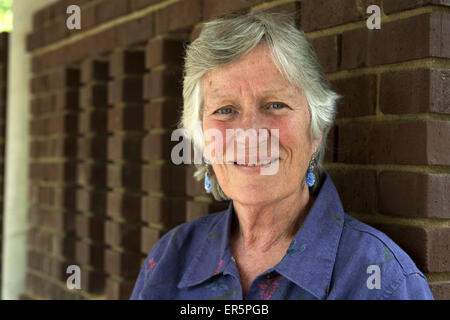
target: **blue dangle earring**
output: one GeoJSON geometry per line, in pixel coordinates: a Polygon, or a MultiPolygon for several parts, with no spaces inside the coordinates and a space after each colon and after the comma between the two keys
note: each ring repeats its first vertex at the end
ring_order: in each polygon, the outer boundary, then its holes
{"type": "Polygon", "coordinates": [[[306,178],[306,182],[308,186],[309,187],[313,187],[316,181],[316,178],[314,173],[317,163],[317,155],[315,152],[312,156],[312,157],[309,164],[306,178]]]}
{"type": "Polygon", "coordinates": [[[211,193],[211,182],[208,174],[209,172],[208,168],[206,173],[205,171],[204,186],[205,190],[207,193],[211,193]]]}

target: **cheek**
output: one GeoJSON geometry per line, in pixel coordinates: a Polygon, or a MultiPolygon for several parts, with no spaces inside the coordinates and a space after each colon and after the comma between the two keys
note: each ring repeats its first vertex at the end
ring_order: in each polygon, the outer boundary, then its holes
{"type": "Polygon", "coordinates": [[[215,157],[217,155],[221,154],[223,155],[225,151],[226,139],[226,130],[228,127],[223,123],[219,121],[212,121],[208,120],[204,122],[203,131],[205,139],[205,150],[207,153],[211,152],[211,155],[215,157]]]}
{"type": "Polygon", "coordinates": [[[290,117],[280,125],[280,147],[286,149],[294,158],[304,157],[308,154],[310,147],[310,138],[309,127],[304,119],[299,119],[296,117],[290,117]]]}

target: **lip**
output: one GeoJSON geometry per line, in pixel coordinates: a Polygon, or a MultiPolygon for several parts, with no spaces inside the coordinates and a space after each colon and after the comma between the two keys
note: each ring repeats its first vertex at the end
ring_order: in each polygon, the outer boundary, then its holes
{"type": "Polygon", "coordinates": [[[259,174],[261,169],[270,167],[272,165],[281,159],[278,158],[276,159],[271,159],[271,162],[267,164],[255,166],[250,166],[237,164],[234,162],[229,162],[226,164],[230,165],[234,166],[232,167],[234,168],[241,171],[245,173],[252,174],[259,174]]]}

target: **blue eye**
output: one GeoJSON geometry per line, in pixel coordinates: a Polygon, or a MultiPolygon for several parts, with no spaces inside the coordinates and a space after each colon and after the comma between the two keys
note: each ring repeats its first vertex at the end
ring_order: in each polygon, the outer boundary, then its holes
{"type": "Polygon", "coordinates": [[[233,113],[232,112],[232,108],[230,107],[225,107],[223,108],[222,108],[216,111],[218,113],[224,115],[233,113]]]}
{"type": "Polygon", "coordinates": [[[283,103],[279,102],[272,102],[274,103],[270,103],[270,105],[272,108],[273,109],[277,110],[285,108],[287,106],[283,103]]]}

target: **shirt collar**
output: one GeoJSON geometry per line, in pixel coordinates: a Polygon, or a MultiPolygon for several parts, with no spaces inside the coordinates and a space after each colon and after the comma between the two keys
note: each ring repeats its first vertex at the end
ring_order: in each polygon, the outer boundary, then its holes
{"type": "MultiPolygon", "coordinates": [[[[319,183],[320,187],[316,189],[317,197],[304,222],[296,234],[284,257],[273,269],[319,299],[325,298],[328,293],[340,238],[344,222],[344,213],[338,193],[329,175],[324,171],[319,183]]],[[[218,217],[209,229],[203,246],[192,260],[178,285],[179,288],[192,286],[207,280],[216,274],[223,272],[230,257],[229,238],[231,223],[234,213],[232,200],[230,202],[228,209],[216,217],[218,217]]]]}

